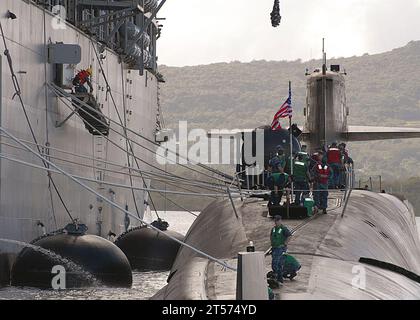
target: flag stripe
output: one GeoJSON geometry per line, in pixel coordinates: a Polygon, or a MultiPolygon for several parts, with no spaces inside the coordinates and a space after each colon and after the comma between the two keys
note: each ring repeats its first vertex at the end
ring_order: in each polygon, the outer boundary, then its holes
{"type": "Polygon", "coordinates": [[[279,120],[282,118],[292,117],[293,113],[293,111],[291,103],[291,92],[289,92],[289,96],[286,101],[282,104],[279,110],[275,115],[273,119],[272,124],[271,126],[272,130],[277,130],[281,129],[281,126],[279,120]]]}

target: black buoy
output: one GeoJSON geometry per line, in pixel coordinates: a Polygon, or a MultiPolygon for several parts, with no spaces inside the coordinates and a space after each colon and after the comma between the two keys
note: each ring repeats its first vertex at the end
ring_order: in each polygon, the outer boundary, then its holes
{"type": "MultiPolygon", "coordinates": [[[[132,229],[121,235],[116,239],[115,243],[125,254],[130,262],[132,269],[137,270],[157,271],[170,270],[175,260],[180,244],[160,233],[150,228],[144,226],[132,229]]],[[[151,224],[167,234],[181,241],[184,241],[184,236],[175,232],[167,230],[168,224],[160,219],[151,224]]]]}
{"type": "Polygon", "coordinates": [[[101,237],[85,234],[87,227],[81,224],[71,224],[59,232],[41,237],[33,241],[30,246],[23,248],[17,258],[12,269],[11,282],[12,286],[23,286],[49,289],[54,288],[52,284],[53,278],[57,275],[52,273],[53,267],[58,266],[64,267],[66,280],[66,288],[77,288],[91,286],[132,287],[132,273],[128,259],[120,249],[111,242],[101,237]]]}

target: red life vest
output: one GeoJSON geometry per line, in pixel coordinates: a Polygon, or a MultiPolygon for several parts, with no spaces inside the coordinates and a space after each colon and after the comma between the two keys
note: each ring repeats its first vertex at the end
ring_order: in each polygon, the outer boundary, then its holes
{"type": "Polygon", "coordinates": [[[325,165],[318,164],[316,168],[317,178],[318,176],[318,182],[321,184],[327,185],[328,183],[330,173],[330,169],[329,166],[325,165]]]}
{"type": "Polygon", "coordinates": [[[75,79],[78,84],[83,85],[86,83],[89,77],[89,73],[85,70],[81,70],[76,76],[75,79]]]}
{"type": "Polygon", "coordinates": [[[330,148],[327,153],[328,161],[329,164],[334,163],[341,163],[341,153],[339,149],[337,148],[330,148]]]}

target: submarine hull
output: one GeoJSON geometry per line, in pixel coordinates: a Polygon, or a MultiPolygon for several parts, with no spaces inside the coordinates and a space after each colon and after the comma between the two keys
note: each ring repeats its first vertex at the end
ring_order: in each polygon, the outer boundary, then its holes
{"type": "MultiPolygon", "coordinates": [[[[349,199],[348,205],[343,216],[342,193],[338,191],[331,191],[330,196],[328,214],[317,215],[307,221],[295,220],[288,220],[284,222],[294,233],[288,246],[288,252],[299,260],[302,266],[298,276],[293,282],[287,281],[277,292],[281,300],[307,300],[320,299],[335,300],[340,299],[363,300],[377,299],[381,300],[412,299],[420,299],[420,284],[398,271],[398,268],[386,269],[379,265],[388,263],[413,273],[420,274],[420,241],[418,237],[414,213],[411,205],[406,201],[391,195],[358,190],[354,190],[349,199]],[[361,258],[377,260],[377,265],[365,264],[361,258]],[[364,276],[366,281],[356,281],[358,275],[364,276]]],[[[232,266],[236,266],[238,252],[245,251],[249,241],[253,241],[256,251],[266,252],[271,247],[269,234],[274,222],[266,216],[264,202],[257,199],[248,199],[243,202],[239,200],[234,201],[238,217],[234,214],[230,200],[219,200],[208,206],[200,215],[191,227],[185,242],[204,251],[232,266]]],[[[168,285],[152,298],[158,300],[236,300],[236,272],[222,269],[213,262],[186,248],[182,248],[174,264],[168,285]]],[[[271,271],[272,256],[267,256],[265,260],[266,272],[271,271]]]]}
{"type": "Polygon", "coordinates": [[[132,275],[130,265],[124,253],[116,246],[109,241],[97,236],[89,235],[80,236],[63,234],[46,237],[34,242],[33,246],[24,248],[19,254],[12,269],[11,276],[11,284],[14,286],[23,286],[50,289],[54,287],[52,286],[53,278],[58,274],[53,272],[53,267],[59,268],[63,267],[65,271],[66,283],[66,288],[76,288],[92,286],[131,287],[132,283],[132,275]]]}

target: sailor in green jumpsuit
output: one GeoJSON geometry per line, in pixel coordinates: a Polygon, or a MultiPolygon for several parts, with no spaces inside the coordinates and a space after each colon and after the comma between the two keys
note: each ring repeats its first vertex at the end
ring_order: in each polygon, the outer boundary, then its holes
{"type": "Polygon", "coordinates": [[[309,181],[311,180],[308,168],[307,160],[306,162],[303,155],[299,153],[296,160],[294,161],[293,170],[293,175],[295,186],[295,205],[303,205],[305,198],[309,196],[309,181]]]}

